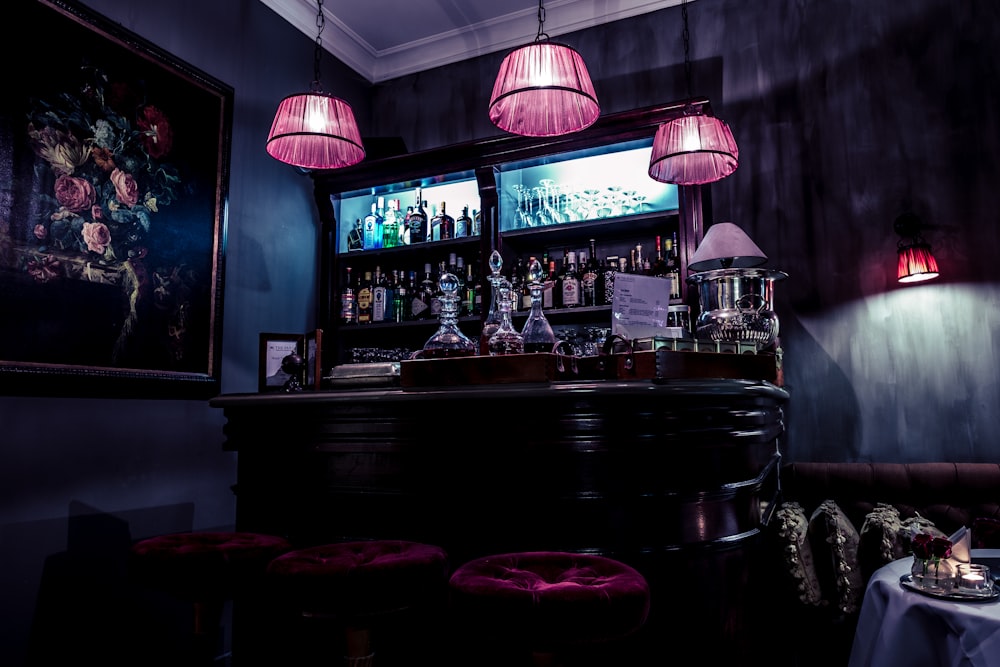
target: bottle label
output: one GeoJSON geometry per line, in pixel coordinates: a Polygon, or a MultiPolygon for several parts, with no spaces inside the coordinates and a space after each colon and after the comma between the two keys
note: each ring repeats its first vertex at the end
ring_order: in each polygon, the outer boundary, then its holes
{"type": "Polygon", "coordinates": [[[386,303],[385,299],[386,295],[386,291],[384,287],[378,286],[372,292],[372,322],[380,322],[386,320],[386,303]]]}
{"type": "Polygon", "coordinates": [[[429,306],[428,304],[418,297],[415,297],[411,303],[411,313],[414,318],[420,317],[424,312],[428,310],[429,306]]]}
{"type": "Polygon", "coordinates": [[[564,279],[562,286],[562,307],[570,307],[579,305],[580,301],[579,284],[576,280],[568,279],[564,279]]]}
{"type": "Polygon", "coordinates": [[[354,297],[353,293],[341,295],[341,319],[346,324],[350,324],[355,322],[354,297]]]}

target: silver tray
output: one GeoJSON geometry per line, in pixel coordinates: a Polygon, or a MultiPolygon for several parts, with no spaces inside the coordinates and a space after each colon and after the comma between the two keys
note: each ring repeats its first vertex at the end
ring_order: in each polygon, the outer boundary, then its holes
{"type": "Polygon", "coordinates": [[[996,601],[1000,596],[1000,591],[996,579],[994,579],[994,586],[990,594],[985,594],[967,593],[958,589],[948,592],[936,591],[919,587],[913,583],[910,573],[900,576],[900,583],[902,587],[925,595],[930,597],[953,601],[980,602],[989,602],[996,601]]]}

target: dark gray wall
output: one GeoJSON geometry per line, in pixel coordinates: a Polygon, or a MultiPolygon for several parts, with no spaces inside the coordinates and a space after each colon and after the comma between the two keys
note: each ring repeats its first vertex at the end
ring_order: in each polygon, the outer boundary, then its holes
{"type": "MultiPolygon", "coordinates": [[[[133,538],[177,530],[231,527],[234,521],[235,454],[223,452],[223,415],[202,401],[168,401],[0,397],[0,665],[56,662],[44,658],[57,650],[75,652],[74,662],[87,657],[114,664],[119,617],[110,609],[115,593],[112,580],[103,579],[90,592],[67,585],[67,564],[81,552],[119,549],[122,535],[133,538]],[[66,627],[57,621],[72,608],[73,639],[83,641],[67,647],[66,627]],[[90,599],[78,608],[73,597],[90,599]],[[43,627],[43,618],[57,625],[43,627]]],[[[222,387],[226,393],[257,390],[258,335],[260,331],[301,332],[313,325],[316,276],[316,214],[309,178],[267,156],[263,146],[279,99],[308,88],[313,76],[313,41],[283,21],[258,0],[170,0],[150,3],[131,0],[89,0],[86,5],[234,88],[235,96],[224,307],[222,387]]],[[[368,84],[327,54],[321,69],[324,85],[355,105],[364,132],[368,84]]],[[[32,26],[40,37],[45,27],[32,26]]]]}
{"type": "MultiPolygon", "coordinates": [[[[1000,273],[995,260],[1000,249],[995,198],[1000,150],[1000,69],[993,45],[1000,39],[1000,5],[982,0],[958,4],[947,0],[875,1],[699,0],[689,3],[693,94],[710,96],[716,113],[730,123],[740,148],[740,168],[712,188],[713,220],[737,222],[770,257],[769,265],[791,275],[775,289],[790,402],[784,454],[796,460],[993,461],[1000,459],[1000,340],[1000,273]],[[935,229],[925,232],[944,273],[937,282],[901,288],[895,280],[896,241],[892,222],[908,205],[935,229]]],[[[685,97],[681,9],[675,8],[558,38],[583,53],[605,114],[685,97]]],[[[412,150],[497,134],[485,112],[502,53],[380,84],[373,101],[375,134],[401,134],[412,150]]]]}
{"type": "MultiPolygon", "coordinates": [[[[1000,460],[998,364],[1000,309],[996,193],[1000,80],[993,45],[1000,41],[1000,6],[986,0],[958,3],[947,0],[803,0],[698,0],[690,4],[694,94],[708,94],[718,114],[731,124],[742,153],[737,173],[712,187],[714,220],[738,222],[790,277],[777,288],[790,401],[785,454],[796,460],[1000,460]],[[899,288],[894,282],[895,237],[891,224],[909,198],[916,212],[939,227],[927,233],[946,276],[926,286],[899,288]]],[[[169,530],[232,526],[235,456],[222,451],[222,415],[200,401],[0,398],[0,664],[23,665],[35,617],[52,614],[51,571],[82,529],[84,543],[116,530],[135,538],[169,530]],[[82,518],[108,512],[115,530],[94,531],[82,518]]],[[[313,325],[316,273],[315,210],[309,180],[269,158],[262,147],[279,98],[307,87],[312,77],[312,40],[277,19],[259,0],[173,0],[144,4],[128,0],[91,0],[86,4],[236,88],[226,275],[222,383],[224,392],[255,391],[259,331],[303,331],[313,325]]],[[[365,82],[327,56],[322,69],[325,87],[353,104],[365,136],[402,136],[412,151],[498,133],[486,118],[486,104],[502,53],[379,85],[368,102],[365,82]]],[[[680,10],[674,8],[564,38],[584,53],[606,113],[684,97],[680,10]]],[[[101,646],[75,645],[77,659],[107,648],[108,618],[100,618],[101,646]]]]}

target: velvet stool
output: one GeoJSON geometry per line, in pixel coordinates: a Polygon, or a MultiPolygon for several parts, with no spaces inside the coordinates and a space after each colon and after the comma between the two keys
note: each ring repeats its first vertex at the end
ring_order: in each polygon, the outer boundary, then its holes
{"type": "MultiPolygon", "coordinates": [[[[267,568],[268,585],[280,606],[290,610],[301,619],[312,619],[328,627],[337,627],[343,651],[344,664],[350,667],[367,667],[374,664],[375,646],[394,644],[394,650],[401,650],[399,637],[380,639],[402,616],[411,621],[417,615],[443,611],[447,602],[448,558],[446,551],[438,546],[407,541],[385,539],[340,542],[304,548],[289,552],[273,560],[267,568]]],[[[423,656],[408,655],[403,664],[424,663],[423,656]]]]}
{"type": "Polygon", "coordinates": [[[513,649],[512,659],[524,658],[523,664],[546,666],[571,661],[571,649],[582,655],[600,645],[612,644],[633,634],[645,624],[649,612],[650,592],[647,580],[635,569],[617,560],[596,555],[564,552],[537,551],[493,555],[466,562],[455,570],[449,580],[450,609],[455,621],[484,643],[490,654],[513,649]]]}
{"type": "Polygon", "coordinates": [[[214,531],[167,534],[144,539],[130,545],[129,574],[134,583],[166,594],[192,606],[193,626],[189,646],[184,659],[191,664],[209,664],[218,658],[223,612],[226,603],[245,594],[261,594],[264,576],[269,561],[291,549],[292,545],[282,537],[248,532],[214,531]]]}

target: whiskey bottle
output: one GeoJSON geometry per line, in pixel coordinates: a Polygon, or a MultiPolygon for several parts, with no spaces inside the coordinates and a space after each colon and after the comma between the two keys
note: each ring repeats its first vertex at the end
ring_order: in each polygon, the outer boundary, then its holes
{"type": "Polygon", "coordinates": [[[371,324],[373,315],[373,295],[372,272],[366,271],[363,278],[360,282],[356,293],[357,309],[357,320],[359,324],[371,324]]]}
{"type": "Polygon", "coordinates": [[[431,303],[435,290],[435,284],[432,276],[430,263],[424,264],[424,277],[418,286],[411,302],[411,314],[413,319],[425,319],[431,316],[430,309],[431,303]]]}
{"type": "Polygon", "coordinates": [[[424,243],[430,240],[428,233],[428,220],[421,196],[421,188],[416,188],[416,203],[412,212],[409,216],[408,229],[409,227],[409,237],[411,245],[424,243]]]}
{"type": "Polygon", "coordinates": [[[567,255],[566,268],[559,281],[562,308],[571,308],[580,306],[580,281],[576,271],[576,251],[568,251],[567,255]]]}
{"type": "Polygon", "coordinates": [[[432,219],[433,240],[437,241],[444,240],[449,240],[455,237],[455,219],[446,212],[446,203],[442,201],[439,205],[436,215],[432,219]]]}
{"type": "Polygon", "coordinates": [[[681,280],[679,260],[677,256],[677,249],[676,232],[673,232],[673,239],[666,239],[666,264],[668,277],[670,281],[670,299],[681,299],[681,280]]]}
{"type": "Polygon", "coordinates": [[[613,304],[615,278],[619,268],[619,256],[615,255],[610,255],[606,257],[600,280],[603,285],[603,291],[601,301],[601,305],[609,306],[613,304]]]}
{"type": "Polygon", "coordinates": [[[448,270],[444,261],[440,261],[438,266],[437,279],[434,283],[434,288],[430,303],[430,308],[429,317],[440,317],[443,304],[442,298],[443,294],[443,289],[441,286],[441,276],[450,273],[454,278],[454,274],[448,270]]]}

